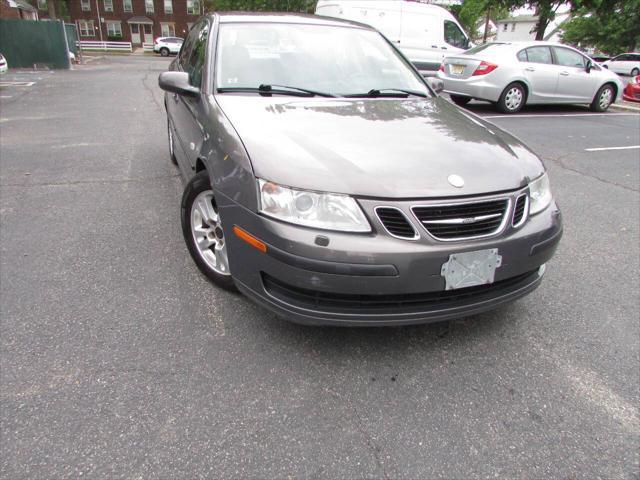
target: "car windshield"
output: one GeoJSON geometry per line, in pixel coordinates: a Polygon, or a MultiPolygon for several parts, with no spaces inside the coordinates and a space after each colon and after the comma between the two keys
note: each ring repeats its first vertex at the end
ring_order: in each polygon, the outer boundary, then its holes
{"type": "Polygon", "coordinates": [[[430,96],[429,90],[418,74],[412,70],[403,58],[377,32],[358,28],[298,24],[254,23],[231,23],[220,25],[216,69],[216,86],[219,91],[249,90],[270,86],[282,94],[296,93],[291,88],[284,90],[275,86],[286,86],[301,90],[335,96],[367,94],[376,91],[376,96],[397,95],[404,91],[430,96]]]}

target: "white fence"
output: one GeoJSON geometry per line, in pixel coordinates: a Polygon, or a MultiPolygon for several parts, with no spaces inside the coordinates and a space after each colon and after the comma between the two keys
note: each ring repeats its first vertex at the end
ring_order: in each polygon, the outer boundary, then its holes
{"type": "Polygon", "coordinates": [[[99,51],[112,51],[131,52],[133,51],[131,42],[111,42],[89,41],[81,41],[77,44],[81,47],[83,51],[88,51],[92,50],[99,51]]]}
{"type": "Polygon", "coordinates": [[[153,43],[143,43],[143,50],[146,51],[153,51],[154,45],[153,43]]]}

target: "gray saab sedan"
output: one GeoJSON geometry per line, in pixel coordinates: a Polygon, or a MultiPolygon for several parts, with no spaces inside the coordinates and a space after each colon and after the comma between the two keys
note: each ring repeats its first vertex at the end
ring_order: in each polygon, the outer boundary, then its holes
{"type": "Polygon", "coordinates": [[[540,159],[516,138],[436,95],[442,84],[434,78],[431,86],[379,32],[365,25],[315,16],[272,14],[214,14],[201,18],[190,31],[176,60],[158,80],[165,92],[170,155],[186,181],[181,207],[183,234],[190,253],[200,270],[220,287],[239,290],[277,315],[300,323],[346,325],[398,325],[450,319],[490,310],[532,292],[539,284],[563,232],[560,212],[551,195],[548,176],[540,159]]]}

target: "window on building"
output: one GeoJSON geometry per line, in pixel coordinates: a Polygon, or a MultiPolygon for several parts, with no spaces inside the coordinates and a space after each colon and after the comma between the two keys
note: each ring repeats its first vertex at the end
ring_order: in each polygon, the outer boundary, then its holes
{"type": "Polygon", "coordinates": [[[154,12],[154,1],[152,0],[145,0],[145,7],[146,13],[153,14],[154,12]]]}
{"type": "Polygon", "coordinates": [[[112,21],[108,21],[106,22],[107,28],[107,36],[110,38],[121,38],[122,36],[121,22],[117,21],[118,22],[112,21]]]}
{"type": "Polygon", "coordinates": [[[107,12],[113,12],[113,0],[104,0],[104,11],[107,12]]]}
{"type": "Polygon", "coordinates": [[[172,14],[173,12],[172,0],[164,0],[164,12],[167,14],[172,14]]]}
{"type": "Polygon", "coordinates": [[[92,20],[78,20],[78,28],[80,32],[80,36],[83,37],[94,36],[95,34],[94,25],[94,21],[92,20]]]}
{"type": "Polygon", "coordinates": [[[39,10],[47,10],[48,8],[47,4],[47,0],[37,0],[37,6],[39,10]]]}
{"type": "Polygon", "coordinates": [[[91,9],[90,0],[81,0],[81,7],[82,11],[90,11],[91,9]]]}
{"type": "Polygon", "coordinates": [[[175,36],[175,28],[174,23],[161,23],[161,36],[164,37],[170,37],[175,36]]]}
{"type": "Polygon", "coordinates": [[[200,8],[199,1],[197,0],[188,0],[186,1],[187,5],[187,13],[193,15],[199,15],[200,13],[200,8]]]}
{"type": "Polygon", "coordinates": [[[516,28],[516,23],[512,23],[511,32],[514,32],[516,28]]]}
{"type": "Polygon", "coordinates": [[[505,23],[503,26],[503,30],[505,33],[508,29],[508,23],[505,23]]]}
{"type": "Polygon", "coordinates": [[[123,0],[123,8],[124,12],[131,12],[133,11],[132,4],[132,0],[123,0]]]}

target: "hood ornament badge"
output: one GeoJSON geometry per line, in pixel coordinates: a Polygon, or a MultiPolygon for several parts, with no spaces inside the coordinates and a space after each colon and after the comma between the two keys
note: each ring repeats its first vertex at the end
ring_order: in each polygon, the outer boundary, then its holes
{"type": "Polygon", "coordinates": [[[461,176],[454,174],[453,174],[448,177],[448,182],[453,186],[457,188],[462,188],[464,185],[464,180],[461,176]]]}

